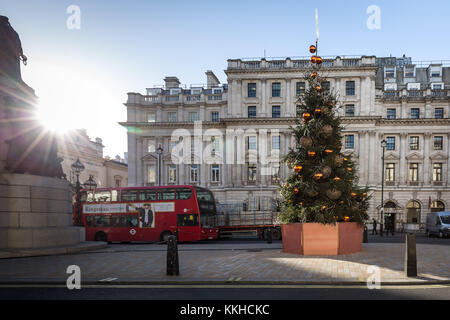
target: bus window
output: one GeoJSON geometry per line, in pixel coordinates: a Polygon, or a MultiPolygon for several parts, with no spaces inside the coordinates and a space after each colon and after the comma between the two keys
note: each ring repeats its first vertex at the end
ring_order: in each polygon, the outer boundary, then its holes
{"type": "Polygon", "coordinates": [[[158,192],[158,200],[175,200],[175,190],[173,189],[159,189],[158,192]]]}
{"type": "Polygon", "coordinates": [[[138,190],[122,190],[121,195],[121,201],[125,202],[126,201],[137,201],[138,190]]]}
{"type": "Polygon", "coordinates": [[[94,223],[93,224],[94,220],[94,217],[92,216],[86,216],[86,223],[88,227],[92,227],[94,223]]]}
{"type": "Polygon", "coordinates": [[[156,189],[152,189],[154,190],[141,190],[139,194],[139,199],[142,201],[149,201],[156,200],[156,189]]]}
{"type": "Polygon", "coordinates": [[[196,192],[198,201],[201,201],[214,202],[214,199],[212,193],[208,190],[204,189],[196,188],[196,192]]]}
{"type": "Polygon", "coordinates": [[[121,216],[117,215],[115,216],[111,216],[111,227],[120,227],[121,225],[121,216]]]}
{"type": "Polygon", "coordinates": [[[138,223],[137,216],[133,215],[134,216],[128,215],[126,216],[122,216],[122,226],[127,227],[137,227],[138,223]]]}
{"type": "Polygon", "coordinates": [[[118,200],[118,191],[116,190],[112,190],[111,193],[112,196],[111,199],[112,202],[117,202],[118,200]]]}
{"type": "Polygon", "coordinates": [[[103,227],[109,227],[110,225],[110,217],[108,216],[96,216],[94,217],[95,221],[94,227],[100,228],[103,227]]]}
{"type": "Polygon", "coordinates": [[[177,225],[180,226],[198,226],[199,224],[199,218],[198,214],[178,214],[177,217],[177,225]]]}
{"type": "Polygon", "coordinates": [[[111,192],[109,191],[96,191],[94,196],[95,198],[95,202],[106,202],[111,201],[111,192]]]}
{"type": "Polygon", "coordinates": [[[192,194],[192,190],[188,188],[178,188],[176,191],[176,199],[179,200],[187,200],[191,198],[192,194]]]}

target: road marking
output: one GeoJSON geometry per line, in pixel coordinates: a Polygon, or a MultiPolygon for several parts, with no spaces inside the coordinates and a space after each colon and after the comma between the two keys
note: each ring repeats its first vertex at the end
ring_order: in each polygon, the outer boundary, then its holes
{"type": "Polygon", "coordinates": [[[104,279],[98,281],[100,282],[111,282],[116,280],[119,278],[106,278],[104,279]]]}

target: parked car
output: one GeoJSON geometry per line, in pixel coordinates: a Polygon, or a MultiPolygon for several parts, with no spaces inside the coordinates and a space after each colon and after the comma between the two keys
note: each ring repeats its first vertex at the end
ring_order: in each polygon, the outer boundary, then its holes
{"type": "Polygon", "coordinates": [[[428,214],[427,218],[426,229],[426,233],[429,237],[433,235],[439,236],[441,238],[450,235],[450,212],[433,212],[428,214]]]}

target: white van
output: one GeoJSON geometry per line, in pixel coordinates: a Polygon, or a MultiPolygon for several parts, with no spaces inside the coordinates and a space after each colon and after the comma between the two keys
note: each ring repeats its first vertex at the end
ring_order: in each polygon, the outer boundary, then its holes
{"type": "Polygon", "coordinates": [[[426,228],[426,232],[427,236],[436,235],[442,238],[450,235],[450,212],[433,212],[428,214],[427,219],[426,228]]]}

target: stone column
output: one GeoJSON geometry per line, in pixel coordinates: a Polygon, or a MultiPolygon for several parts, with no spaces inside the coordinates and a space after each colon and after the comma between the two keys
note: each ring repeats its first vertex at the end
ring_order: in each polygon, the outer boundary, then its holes
{"type": "Polygon", "coordinates": [[[423,178],[423,182],[425,186],[430,185],[431,181],[431,176],[430,155],[430,143],[431,133],[427,131],[424,135],[424,161],[423,178]]]}
{"type": "Polygon", "coordinates": [[[377,172],[376,163],[378,163],[382,160],[377,158],[377,154],[375,150],[375,144],[379,141],[375,140],[377,135],[375,131],[369,131],[369,165],[368,164],[369,172],[369,183],[372,187],[377,185],[376,176],[377,172]]]}
{"type": "Polygon", "coordinates": [[[257,110],[257,117],[266,117],[267,115],[267,82],[264,78],[262,81],[261,79],[261,98],[260,100],[261,106],[260,110],[257,110]]]}
{"type": "Polygon", "coordinates": [[[199,119],[202,121],[207,121],[205,111],[205,106],[203,105],[200,106],[199,119]]]}
{"type": "Polygon", "coordinates": [[[136,182],[137,186],[142,186],[144,185],[143,172],[143,165],[142,161],[143,153],[143,138],[138,136],[137,141],[137,150],[136,169],[136,175],[137,177],[136,182]]]}
{"type": "Polygon", "coordinates": [[[366,144],[367,146],[367,142],[365,139],[367,133],[368,132],[364,130],[359,132],[358,139],[359,144],[358,145],[358,149],[359,161],[358,159],[359,167],[359,171],[358,171],[360,178],[360,184],[365,185],[367,182],[366,176],[365,172],[367,171],[366,167],[365,158],[367,154],[363,152],[366,144]]]}
{"type": "MultiPolygon", "coordinates": [[[[450,186],[450,158],[448,159],[447,160],[447,178],[446,185],[449,186],[450,186]]],[[[450,133],[448,133],[447,136],[447,145],[448,143],[447,150],[447,155],[450,151],[450,133]]]]}
{"type": "Polygon", "coordinates": [[[137,156],[136,158],[137,151],[136,146],[137,148],[136,139],[136,135],[132,133],[128,132],[127,137],[128,135],[128,186],[137,186],[137,160],[136,162],[137,156]]]}
{"type": "Polygon", "coordinates": [[[179,175],[179,183],[180,185],[184,185],[186,183],[185,176],[185,167],[184,163],[182,163],[178,165],[179,175]]]}
{"type": "MultiPolygon", "coordinates": [[[[287,117],[292,117],[291,111],[292,113],[292,108],[291,103],[292,105],[291,88],[291,81],[290,79],[286,79],[285,86],[286,86],[285,93],[285,97],[284,101],[285,101],[284,115],[287,117]]],[[[281,116],[283,117],[283,112],[281,116]]]]}
{"type": "Polygon", "coordinates": [[[399,156],[400,154],[399,171],[399,176],[400,174],[399,180],[399,184],[402,185],[406,185],[408,180],[408,171],[406,158],[407,150],[407,140],[408,134],[406,133],[401,133],[400,136],[400,149],[399,156]]]}
{"type": "Polygon", "coordinates": [[[156,117],[156,122],[163,122],[162,113],[162,108],[161,106],[157,106],[156,117]]]}

